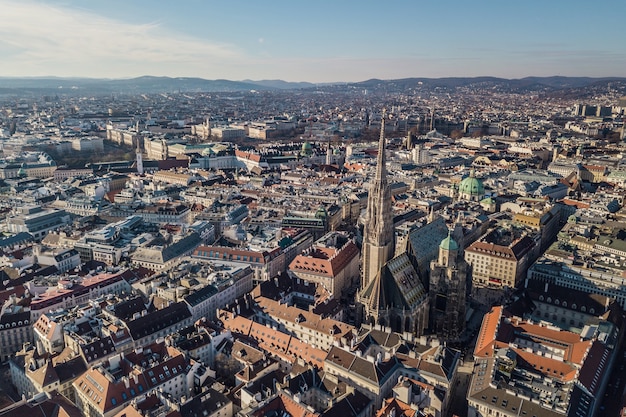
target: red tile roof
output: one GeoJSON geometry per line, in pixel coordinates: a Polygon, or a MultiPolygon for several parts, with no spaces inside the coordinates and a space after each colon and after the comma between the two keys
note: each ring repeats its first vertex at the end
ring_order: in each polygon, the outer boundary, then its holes
{"type": "Polygon", "coordinates": [[[481,328],[475,345],[474,356],[480,356],[485,357],[493,355],[494,344],[496,336],[503,310],[503,306],[495,306],[484,316],[481,328]]]}
{"type": "Polygon", "coordinates": [[[295,402],[293,399],[282,393],[274,399],[258,409],[251,415],[254,417],[264,417],[271,411],[282,411],[292,417],[319,417],[319,413],[309,411],[305,404],[295,402]]]}
{"type": "Polygon", "coordinates": [[[539,372],[549,377],[568,382],[574,380],[577,376],[577,370],[585,363],[592,341],[581,339],[580,335],[567,331],[529,322],[517,317],[513,317],[500,306],[492,307],[490,312],[485,315],[476,344],[474,356],[488,358],[493,357],[497,349],[504,348],[510,348],[517,354],[518,362],[539,372]],[[536,350],[545,350],[545,355],[541,354],[536,350]]]}
{"type": "Polygon", "coordinates": [[[349,241],[340,249],[324,247],[314,247],[313,251],[307,255],[302,254],[297,256],[289,265],[289,269],[293,271],[298,271],[331,277],[337,276],[355,257],[359,256],[359,250],[353,242],[349,241]]]}
{"type": "Polygon", "coordinates": [[[260,348],[275,356],[292,361],[299,358],[310,364],[321,368],[327,353],[308,344],[292,336],[267,326],[255,322],[241,316],[236,316],[231,313],[221,312],[220,317],[225,328],[231,331],[253,339],[258,343],[260,348]]]}

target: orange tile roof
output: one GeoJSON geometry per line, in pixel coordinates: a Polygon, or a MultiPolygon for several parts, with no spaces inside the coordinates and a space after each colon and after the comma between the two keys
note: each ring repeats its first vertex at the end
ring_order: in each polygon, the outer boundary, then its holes
{"type": "MultiPolygon", "coordinates": [[[[93,367],[85,372],[73,382],[74,389],[81,395],[85,396],[90,406],[105,414],[125,403],[129,403],[133,398],[158,387],[160,385],[167,382],[186,370],[188,362],[183,354],[175,348],[166,347],[165,351],[168,357],[163,356],[163,360],[150,368],[140,371],[134,368],[129,368],[130,365],[125,362],[120,364],[127,378],[125,382],[121,379],[115,380],[106,375],[98,367],[93,367]],[[154,381],[147,372],[151,371],[155,374],[160,376],[166,367],[172,370],[176,368],[177,372],[169,375],[165,378],[154,381]]],[[[136,353],[126,355],[126,359],[130,359],[140,354],[136,353]]],[[[158,344],[152,344],[151,348],[157,348],[158,344]]]]}
{"type": "Polygon", "coordinates": [[[302,326],[327,335],[332,335],[336,340],[352,332],[354,327],[348,324],[329,318],[322,318],[317,314],[294,307],[283,304],[265,297],[257,297],[255,300],[260,308],[267,314],[275,319],[283,320],[292,323],[297,323],[302,326]]]}
{"type": "Polygon", "coordinates": [[[485,242],[473,242],[465,251],[473,252],[477,252],[488,253],[494,256],[500,256],[511,259],[515,257],[513,250],[509,247],[485,242]]]}
{"type": "Polygon", "coordinates": [[[385,400],[381,408],[376,412],[375,417],[410,417],[415,416],[416,410],[412,409],[410,405],[405,403],[401,401],[396,398],[390,398],[385,400]]]}
{"type": "Polygon", "coordinates": [[[49,341],[51,340],[55,330],[58,325],[55,321],[51,320],[48,316],[44,314],[44,315],[40,316],[38,320],[34,323],[34,328],[49,341]]]}
{"type": "Polygon", "coordinates": [[[316,246],[312,252],[308,255],[303,254],[296,256],[289,266],[289,270],[299,271],[332,277],[337,276],[349,263],[355,257],[359,256],[359,251],[357,246],[351,240],[342,247],[338,249],[325,247],[316,246]]]}
{"type": "Polygon", "coordinates": [[[274,355],[284,359],[292,361],[298,358],[321,369],[324,361],[327,354],[324,350],[318,349],[290,335],[273,328],[260,324],[241,316],[236,316],[230,313],[222,312],[220,317],[226,329],[233,331],[252,338],[258,343],[260,348],[274,355]]]}
{"type": "Polygon", "coordinates": [[[228,330],[247,336],[250,334],[251,327],[253,322],[245,317],[239,316],[234,315],[230,313],[225,313],[222,317],[222,322],[224,323],[224,327],[228,330]]]}
{"type": "Polygon", "coordinates": [[[327,352],[323,350],[312,347],[311,345],[296,338],[292,338],[289,345],[288,350],[289,352],[302,359],[306,362],[320,369],[322,368],[327,352]]]}
{"type": "Polygon", "coordinates": [[[525,362],[526,366],[531,367],[536,371],[548,377],[560,380],[564,382],[571,382],[577,377],[577,368],[570,364],[554,359],[542,356],[517,348],[511,348],[518,355],[518,364],[521,360],[525,362]]]}
{"type": "Polygon", "coordinates": [[[270,411],[283,411],[288,415],[292,417],[320,417],[319,413],[308,411],[306,404],[298,403],[288,396],[282,393],[280,393],[277,397],[270,401],[264,406],[256,410],[252,415],[254,417],[262,417],[268,415],[270,411]]]}
{"type": "Polygon", "coordinates": [[[474,356],[480,356],[484,357],[491,356],[493,353],[494,343],[496,339],[497,332],[500,322],[502,316],[503,308],[502,306],[495,306],[484,316],[479,334],[475,345],[474,356]]]}
{"type": "Polygon", "coordinates": [[[578,369],[583,365],[586,357],[592,345],[592,341],[581,339],[578,334],[525,321],[517,317],[511,317],[500,305],[492,308],[490,312],[485,315],[477,341],[474,353],[474,357],[492,358],[498,348],[510,348],[517,354],[518,364],[531,368],[545,376],[569,382],[577,378],[578,369]],[[551,347],[558,356],[554,357],[547,357],[534,351],[533,346],[551,347]],[[525,343],[530,343],[531,349],[524,348],[525,343]]]}

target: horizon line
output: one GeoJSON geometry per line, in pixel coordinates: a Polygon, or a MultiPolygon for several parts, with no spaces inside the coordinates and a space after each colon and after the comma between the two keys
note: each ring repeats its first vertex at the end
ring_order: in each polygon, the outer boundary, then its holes
{"type": "Polygon", "coordinates": [[[48,79],[71,80],[91,80],[114,81],[127,81],[142,78],[165,78],[175,80],[195,79],[199,80],[210,81],[252,82],[275,81],[289,83],[306,83],[315,85],[324,84],[339,84],[358,83],[375,80],[384,81],[389,81],[419,79],[437,80],[446,79],[459,79],[490,78],[504,80],[522,80],[530,78],[583,78],[597,80],[620,79],[626,80],[626,75],[622,76],[593,76],[581,75],[577,76],[569,75],[553,75],[545,76],[529,75],[522,77],[509,78],[505,77],[490,75],[466,76],[445,76],[439,77],[417,76],[397,78],[370,78],[358,81],[339,81],[313,82],[304,80],[298,81],[289,81],[279,78],[275,78],[253,79],[249,78],[238,80],[223,78],[206,78],[199,76],[186,76],[154,75],[144,74],[144,75],[124,77],[101,77],[79,76],[37,75],[22,75],[18,76],[4,75],[0,75],[0,79],[11,79],[15,80],[24,79],[48,79]]]}

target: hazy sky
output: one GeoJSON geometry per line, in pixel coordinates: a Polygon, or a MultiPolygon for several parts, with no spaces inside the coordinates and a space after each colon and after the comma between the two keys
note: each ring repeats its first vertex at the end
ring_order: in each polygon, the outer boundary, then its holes
{"type": "Polygon", "coordinates": [[[372,78],[390,79],[412,77],[474,76],[487,75],[511,78],[558,75],[575,76],[626,76],[626,0],[605,0],[599,3],[575,0],[392,0],[375,2],[367,0],[221,0],[103,0],[0,0],[0,76],[64,76],[125,78],[145,75],[199,77],[210,79],[276,79],[317,82],[360,81],[372,78]]]}

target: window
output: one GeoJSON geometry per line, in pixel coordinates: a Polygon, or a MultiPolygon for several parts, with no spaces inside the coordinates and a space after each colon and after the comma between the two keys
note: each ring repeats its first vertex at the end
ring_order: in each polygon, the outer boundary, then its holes
{"type": "Polygon", "coordinates": [[[113,406],[117,405],[117,401],[116,398],[111,398],[111,402],[113,406]]]}
{"type": "Polygon", "coordinates": [[[138,386],[139,392],[143,392],[144,390],[143,386],[141,385],[143,384],[139,384],[138,386]]]}

